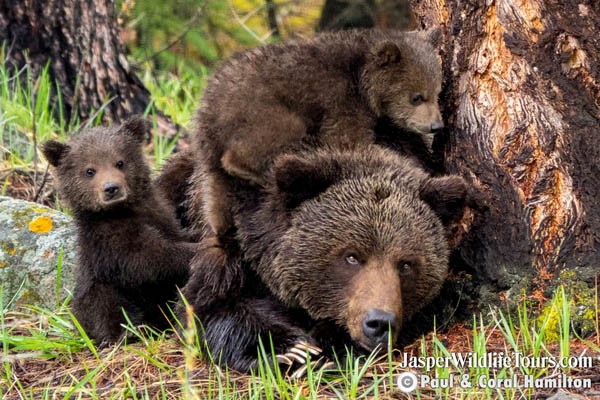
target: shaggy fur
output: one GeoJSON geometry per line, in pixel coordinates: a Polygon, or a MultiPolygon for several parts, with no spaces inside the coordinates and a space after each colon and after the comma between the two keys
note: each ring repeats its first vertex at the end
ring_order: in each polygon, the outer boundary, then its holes
{"type": "Polygon", "coordinates": [[[84,130],[65,144],[54,141],[44,143],[43,153],[53,167],[61,197],[68,202],[77,224],[79,249],[78,274],[73,303],[74,313],[89,336],[102,344],[114,342],[122,336],[124,319],[122,307],[134,324],[148,324],[158,328],[165,328],[169,325],[162,312],[169,313],[164,305],[177,299],[177,287],[185,284],[189,274],[189,262],[195,251],[195,245],[186,242],[187,236],[181,229],[169,205],[152,186],[149,168],[142,153],[142,142],[148,126],[141,118],[131,118],[121,126],[84,130]]]}
{"type": "MultiPolygon", "coordinates": [[[[189,201],[187,195],[191,188],[196,158],[192,149],[189,148],[171,155],[163,166],[159,176],[154,180],[154,185],[160,196],[166,200],[170,208],[174,210],[176,217],[182,228],[189,228],[191,224],[188,208],[189,208],[189,201]]],[[[202,236],[205,229],[201,226],[198,230],[200,234],[196,236],[195,241],[199,241],[202,236]]]]}
{"type": "MultiPolygon", "coordinates": [[[[443,222],[463,210],[467,186],[462,178],[455,176],[432,178],[411,161],[376,145],[361,145],[354,148],[339,149],[327,147],[280,155],[266,174],[266,185],[261,191],[252,186],[239,186],[231,199],[236,229],[235,240],[224,243],[209,237],[194,258],[191,278],[182,292],[203,325],[205,338],[214,358],[233,368],[245,370],[255,365],[258,339],[268,344],[270,334],[276,353],[284,353],[294,342],[303,341],[323,346],[325,351],[350,344],[368,351],[387,340],[387,323],[384,335],[369,336],[365,327],[369,316],[375,311],[389,315],[394,341],[403,322],[437,293],[447,273],[449,252],[443,222]]],[[[184,319],[184,310],[179,308],[180,317],[184,319]]]]}
{"type": "Polygon", "coordinates": [[[386,117],[398,127],[417,132],[431,148],[433,132],[443,126],[438,105],[438,97],[441,87],[441,70],[435,47],[440,37],[439,30],[416,32],[385,32],[377,30],[360,30],[323,34],[311,40],[264,46],[238,54],[227,60],[208,82],[197,117],[198,122],[196,139],[197,153],[202,155],[202,168],[197,168],[194,188],[201,196],[194,195],[191,210],[195,220],[203,223],[206,214],[210,228],[220,238],[225,237],[233,225],[230,200],[238,178],[259,187],[264,184],[265,172],[278,155],[306,143],[371,143],[376,140],[374,131],[378,118],[386,117]]]}

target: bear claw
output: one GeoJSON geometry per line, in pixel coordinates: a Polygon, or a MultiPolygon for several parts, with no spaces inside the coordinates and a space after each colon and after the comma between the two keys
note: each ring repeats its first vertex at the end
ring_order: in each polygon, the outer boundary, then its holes
{"type": "MultiPolygon", "coordinates": [[[[318,356],[321,354],[322,350],[318,347],[305,342],[299,342],[293,345],[285,354],[276,355],[275,358],[278,363],[287,365],[286,375],[293,379],[297,379],[302,377],[305,375],[308,368],[308,356],[318,356]],[[301,364],[299,368],[294,370],[293,366],[294,362],[301,364]],[[293,370],[293,373],[289,373],[293,370]]],[[[336,365],[332,362],[327,360],[323,357],[321,357],[312,363],[313,369],[316,370],[332,369],[336,365]]]]}

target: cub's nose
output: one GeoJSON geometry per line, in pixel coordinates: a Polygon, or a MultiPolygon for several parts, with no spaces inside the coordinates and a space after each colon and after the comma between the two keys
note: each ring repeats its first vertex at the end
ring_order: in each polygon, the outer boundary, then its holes
{"type": "Polygon", "coordinates": [[[109,182],[109,183],[104,184],[103,188],[104,190],[104,197],[106,201],[111,200],[118,196],[120,191],[120,189],[119,185],[113,182],[109,182]]]}
{"type": "Polygon", "coordinates": [[[393,332],[396,328],[396,317],[394,313],[384,311],[380,309],[370,309],[367,313],[363,320],[362,326],[365,337],[370,340],[373,348],[379,344],[386,344],[388,340],[389,330],[393,332]]]}
{"type": "Polygon", "coordinates": [[[435,133],[434,134],[439,132],[444,128],[444,124],[441,122],[433,122],[430,127],[431,133],[435,133]]]}

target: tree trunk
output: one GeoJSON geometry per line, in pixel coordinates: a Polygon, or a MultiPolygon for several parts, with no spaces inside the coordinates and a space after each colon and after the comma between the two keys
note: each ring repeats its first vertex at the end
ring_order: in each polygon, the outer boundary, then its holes
{"type": "Polygon", "coordinates": [[[50,76],[55,79],[60,87],[64,107],[63,112],[68,119],[73,113],[84,119],[89,117],[92,110],[98,110],[104,103],[109,102],[104,111],[105,116],[117,121],[133,113],[143,113],[149,102],[149,93],[142,83],[129,68],[120,39],[114,0],[0,0],[0,42],[5,42],[8,59],[21,67],[28,61],[35,71],[43,67],[50,61],[49,68],[50,76]]]}
{"type": "Polygon", "coordinates": [[[444,151],[445,168],[448,172],[461,174],[480,192],[486,209],[469,217],[471,226],[457,252],[455,260],[462,261],[476,278],[488,285],[479,294],[492,292],[496,298],[519,297],[526,293],[539,300],[549,296],[549,288],[571,276],[593,285],[600,261],[600,62],[599,8],[593,1],[551,0],[515,1],[411,0],[414,15],[423,28],[440,26],[445,34],[442,55],[445,82],[440,100],[449,129],[444,151]]]}

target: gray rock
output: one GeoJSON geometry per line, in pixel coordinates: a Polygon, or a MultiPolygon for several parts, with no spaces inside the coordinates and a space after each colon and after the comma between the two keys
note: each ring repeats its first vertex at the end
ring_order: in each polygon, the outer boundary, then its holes
{"type": "Polygon", "coordinates": [[[69,216],[38,204],[0,196],[0,280],[2,287],[2,308],[14,309],[21,305],[30,304],[37,305],[50,309],[55,309],[58,301],[63,301],[74,288],[77,250],[75,225],[69,216]],[[59,298],[57,300],[57,268],[61,249],[62,253],[59,298]]]}

